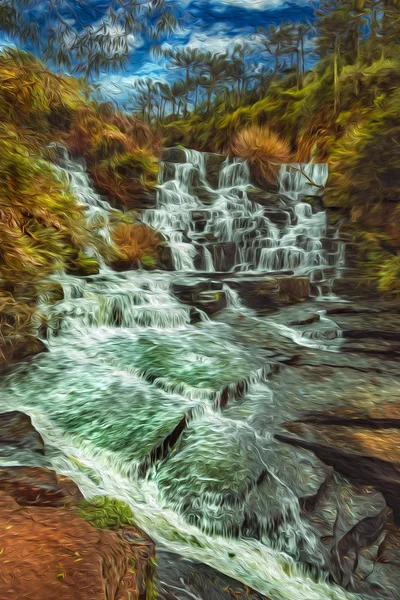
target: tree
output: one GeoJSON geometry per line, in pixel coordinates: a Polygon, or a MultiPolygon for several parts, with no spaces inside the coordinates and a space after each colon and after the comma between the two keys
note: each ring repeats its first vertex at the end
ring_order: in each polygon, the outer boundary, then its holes
{"type": "Polygon", "coordinates": [[[90,5],[84,0],[5,0],[0,0],[0,31],[26,48],[36,52],[44,59],[56,65],[68,68],[75,72],[87,75],[124,66],[135,46],[137,37],[144,33],[155,43],[163,39],[169,33],[179,29],[179,17],[176,6],[166,0],[104,0],[100,7],[92,3],[90,5]]]}
{"type": "Polygon", "coordinates": [[[222,54],[214,54],[207,52],[205,56],[204,66],[201,75],[201,82],[206,91],[206,99],[207,113],[211,112],[211,102],[213,94],[217,87],[226,82],[229,81],[230,75],[230,62],[226,53],[222,54]]]}

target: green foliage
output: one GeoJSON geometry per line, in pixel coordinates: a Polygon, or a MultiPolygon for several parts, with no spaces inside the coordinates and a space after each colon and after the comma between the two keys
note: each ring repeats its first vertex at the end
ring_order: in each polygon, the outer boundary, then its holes
{"type": "MultiPolygon", "coordinates": [[[[65,186],[58,178],[49,163],[36,156],[32,156],[12,125],[3,125],[0,129],[0,171],[3,175],[0,179],[0,235],[2,242],[0,252],[0,263],[1,291],[8,294],[10,310],[14,302],[15,323],[19,322],[17,314],[20,310],[28,316],[33,316],[33,311],[27,306],[33,306],[41,290],[41,283],[44,278],[56,269],[79,269],[86,260],[83,249],[90,241],[82,212],[65,186]]],[[[30,322],[29,318],[22,320],[27,327],[30,322]]]]}
{"type": "Polygon", "coordinates": [[[378,288],[383,292],[387,292],[394,295],[399,296],[400,294],[400,255],[387,257],[381,264],[378,283],[378,288]]]}
{"type": "Polygon", "coordinates": [[[158,156],[160,151],[158,138],[148,126],[134,118],[119,112],[105,103],[98,106],[92,105],[83,105],[74,114],[72,124],[68,134],[67,144],[71,151],[84,157],[95,184],[100,192],[107,195],[112,204],[119,208],[128,209],[134,209],[138,200],[143,193],[153,188],[157,183],[159,167],[158,156]]]}
{"type": "Polygon", "coordinates": [[[98,528],[104,528],[117,530],[125,526],[134,525],[134,516],[128,505],[121,501],[113,498],[100,496],[94,498],[89,501],[82,501],[78,507],[78,512],[80,516],[89,522],[94,526],[98,528]]]}

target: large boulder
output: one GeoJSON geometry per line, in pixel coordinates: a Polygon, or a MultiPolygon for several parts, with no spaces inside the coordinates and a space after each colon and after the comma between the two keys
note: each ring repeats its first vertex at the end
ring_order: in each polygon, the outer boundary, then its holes
{"type": "Polygon", "coordinates": [[[9,600],[20,600],[24,598],[35,600],[98,600],[116,598],[123,600],[145,600],[152,569],[151,560],[154,549],[150,541],[142,539],[134,528],[127,527],[118,532],[98,529],[79,516],[66,510],[36,506],[23,509],[9,496],[0,493],[0,517],[5,526],[0,529],[0,542],[2,558],[2,566],[0,580],[0,596],[9,600]]]}
{"type": "Polygon", "coordinates": [[[47,350],[46,346],[42,341],[31,335],[27,334],[15,336],[3,337],[0,347],[0,368],[9,364],[24,360],[47,350]]]}
{"type": "Polygon", "coordinates": [[[5,445],[11,445],[15,448],[21,448],[29,450],[36,453],[44,454],[44,443],[41,436],[32,425],[31,418],[26,414],[19,411],[11,411],[9,412],[0,414],[0,445],[3,449],[5,445]]]}

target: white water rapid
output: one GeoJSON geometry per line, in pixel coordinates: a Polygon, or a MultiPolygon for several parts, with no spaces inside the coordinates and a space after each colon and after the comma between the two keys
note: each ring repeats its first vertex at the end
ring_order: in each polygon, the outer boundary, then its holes
{"type": "MultiPolygon", "coordinates": [[[[48,324],[44,337],[49,350],[0,379],[1,408],[26,411],[44,437],[54,469],[75,479],[86,496],[106,494],[123,500],[131,506],[138,524],[159,544],[185,556],[202,561],[276,600],[341,600],[354,596],[328,583],[325,557],[312,526],[302,518],[299,502],[298,481],[313,481],[314,471],[308,455],[279,444],[273,436],[282,415],[269,386],[263,344],[271,325],[248,312],[241,315],[257,341],[253,345],[228,322],[204,318],[193,325],[191,307],[178,301],[171,287],[179,273],[135,271],[116,273],[104,267],[98,275],[87,277],[56,276],[63,290],[63,300],[53,305],[44,301],[41,310],[48,324]]],[[[328,232],[325,212],[314,213],[308,203],[301,201],[304,179],[283,169],[279,180],[286,199],[279,200],[277,224],[265,208],[249,198],[251,188],[247,164],[227,160],[221,167],[215,189],[208,181],[207,156],[186,150],[184,163],[164,164],[156,208],[143,212],[142,221],[163,232],[168,238],[176,271],[205,273],[212,277],[216,271],[319,273],[318,280],[325,281],[324,271],[337,266],[340,250],[329,251],[323,244],[328,232]]],[[[85,205],[88,219],[97,226],[99,235],[107,241],[110,206],[93,191],[83,165],[65,156],[58,172],[65,174],[79,203],[85,205]]],[[[234,315],[243,310],[237,293],[226,285],[227,309],[234,315]]],[[[310,178],[320,185],[325,184],[326,168],[305,168],[310,178]]],[[[319,342],[308,338],[307,344],[317,348],[319,342]]]]}

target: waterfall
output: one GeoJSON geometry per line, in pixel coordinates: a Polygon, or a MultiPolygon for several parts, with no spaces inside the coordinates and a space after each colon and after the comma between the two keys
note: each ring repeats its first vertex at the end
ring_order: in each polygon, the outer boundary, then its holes
{"type": "Polygon", "coordinates": [[[220,167],[217,188],[213,190],[207,180],[206,154],[186,149],[183,160],[186,162],[174,164],[174,169],[162,169],[158,187],[156,208],[142,212],[142,221],[161,231],[169,241],[175,271],[204,271],[250,272],[269,274],[288,270],[297,275],[309,275],[311,280],[326,281],[326,287],[330,287],[332,276],[329,270],[342,267],[343,259],[339,245],[335,254],[329,252],[325,242],[330,236],[325,211],[315,212],[309,203],[303,201],[302,197],[320,194],[327,181],[328,167],[324,164],[283,165],[279,171],[280,206],[265,207],[250,199],[249,193],[252,188],[248,164],[238,159],[226,159],[220,167]]]}
{"type": "Polygon", "coordinates": [[[227,285],[225,284],[223,285],[223,289],[226,299],[227,303],[227,307],[235,309],[242,308],[242,304],[240,300],[239,294],[234,290],[227,285]]]}
{"type": "MultiPolygon", "coordinates": [[[[161,168],[156,207],[142,212],[142,221],[157,228],[168,238],[176,273],[136,271],[116,273],[104,266],[98,275],[79,278],[60,273],[53,275],[63,290],[63,299],[52,305],[44,295],[40,309],[47,323],[43,338],[49,349],[0,380],[1,408],[28,412],[47,443],[53,468],[77,481],[85,496],[112,495],[130,504],[137,522],[159,545],[206,563],[270,597],[286,600],[303,597],[309,600],[350,600],[351,594],[328,584],[324,554],[312,525],[304,519],[294,487],[293,473],[300,469],[304,483],[312,478],[313,466],[304,461],[292,465],[273,437],[280,418],[268,380],[263,346],[249,346],[247,329],[239,333],[227,322],[203,319],[194,325],[191,306],[180,303],[174,294],[174,283],[192,278],[201,284],[200,271],[232,270],[239,275],[243,272],[275,271],[287,267],[300,274],[323,268],[329,262],[321,241],[327,234],[325,213],[313,213],[309,205],[300,201],[283,209],[276,224],[262,206],[249,199],[250,181],[248,166],[239,160],[225,160],[214,190],[208,181],[206,156],[194,151],[185,151],[185,161],[171,169],[161,168]],[[305,565],[313,565],[313,579],[305,565]]],[[[57,168],[100,233],[106,240],[111,207],[95,193],[82,164],[65,156],[57,168]]],[[[223,284],[230,317],[247,318],[236,291],[223,284]]],[[[301,342],[315,348],[319,343],[303,336],[301,342]]],[[[254,321],[244,323],[251,330],[254,321]]]]}
{"type": "Polygon", "coordinates": [[[83,160],[75,160],[70,158],[66,148],[57,143],[51,143],[49,147],[55,149],[59,155],[57,164],[54,164],[53,167],[60,178],[67,182],[71,192],[76,198],[78,203],[85,206],[85,214],[89,229],[102,240],[111,245],[112,241],[109,228],[110,216],[115,211],[108,202],[103,199],[97,194],[93,188],[83,160]]]}
{"type": "Polygon", "coordinates": [[[278,175],[280,193],[293,200],[297,200],[301,196],[314,196],[320,194],[326,184],[328,177],[328,165],[325,163],[308,163],[304,164],[294,164],[282,165],[278,175]]]}

